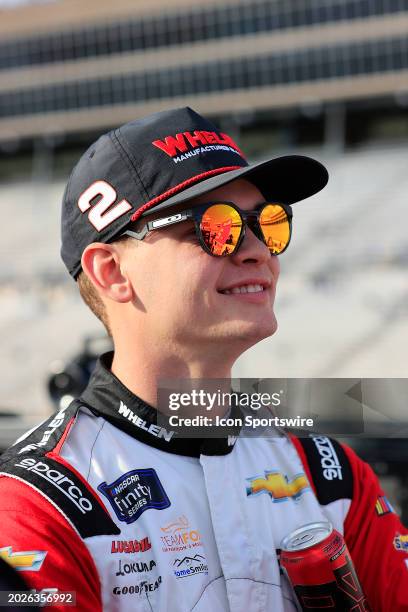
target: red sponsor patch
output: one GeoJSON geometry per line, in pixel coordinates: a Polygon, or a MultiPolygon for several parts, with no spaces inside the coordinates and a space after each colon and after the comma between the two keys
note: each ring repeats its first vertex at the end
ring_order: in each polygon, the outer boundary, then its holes
{"type": "Polygon", "coordinates": [[[182,133],[178,133],[174,136],[172,135],[165,136],[164,140],[156,140],[151,143],[171,157],[174,157],[179,154],[203,145],[212,144],[226,145],[235,149],[241,156],[245,158],[243,153],[231,137],[224,133],[211,132],[209,131],[196,130],[192,133],[187,131],[182,133]]]}
{"type": "Polygon", "coordinates": [[[119,540],[113,540],[111,546],[111,553],[132,553],[145,552],[151,549],[151,544],[148,537],[146,537],[140,540],[125,540],[127,541],[119,540]]]}

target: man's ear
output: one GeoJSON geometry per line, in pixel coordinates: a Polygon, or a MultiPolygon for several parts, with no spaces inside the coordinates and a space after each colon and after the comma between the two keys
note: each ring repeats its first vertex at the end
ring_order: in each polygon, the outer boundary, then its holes
{"type": "Polygon", "coordinates": [[[108,298],[117,302],[127,302],[133,300],[133,288],[127,276],[122,272],[120,259],[121,255],[120,251],[114,244],[96,243],[92,243],[86,247],[81,257],[82,268],[91,281],[97,289],[101,296],[108,298]]]}

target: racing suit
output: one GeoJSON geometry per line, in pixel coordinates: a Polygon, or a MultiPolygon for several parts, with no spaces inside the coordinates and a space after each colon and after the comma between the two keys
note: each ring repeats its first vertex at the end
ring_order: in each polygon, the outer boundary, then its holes
{"type": "MultiPolygon", "coordinates": [[[[180,439],[171,431],[156,424],[156,411],[133,394],[110,372],[112,353],[102,356],[82,397],[49,418],[0,456],[0,555],[20,571],[26,580],[36,590],[76,591],[76,609],[83,611],[227,612],[289,612],[298,609],[291,587],[279,567],[279,546],[284,535],[309,522],[328,521],[345,536],[359,578],[373,610],[382,612],[408,610],[408,534],[385,497],[372,470],[348,448],[324,436],[312,436],[302,439],[284,434],[272,438],[180,439]]],[[[55,604],[53,610],[66,610],[65,606],[55,604]]]]}

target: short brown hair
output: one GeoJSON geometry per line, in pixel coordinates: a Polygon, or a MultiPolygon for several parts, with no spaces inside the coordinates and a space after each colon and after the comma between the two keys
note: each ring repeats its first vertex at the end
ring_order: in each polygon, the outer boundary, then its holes
{"type": "Polygon", "coordinates": [[[104,326],[109,336],[112,337],[112,335],[105,306],[96,289],[93,284],[82,269],[77,277],[77,281],[80,294],[84,302],[101,322],[104,326]]]}
{"type": "MultiPolygon", "coordinates": [[[[82,268],[77,278],[78,287],[80,294],[83,300],[97,318],[101,321],[110,337],[112,337],[111,329],[105,305],[92,282],[83,270],[82,268]]],[[[138,241],[126,236],[124,236],[115,241],[124,244],[129,244],[130,242],[136,246],[138,241]]]]}

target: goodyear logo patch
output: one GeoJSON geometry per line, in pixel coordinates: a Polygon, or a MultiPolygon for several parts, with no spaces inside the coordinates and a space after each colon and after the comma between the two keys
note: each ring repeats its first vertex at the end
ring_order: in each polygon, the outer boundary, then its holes
{"type": "Polygon", "coordinates": [[[248,483],[246,490],[247,496],[255,496],[263,493],[268,494],[273,502],[283,502],[292,499],[296,501],[302,496],[304,492],[312,490],[305,474],[303,473],[296,474],[291,480],[286,475],[279,472],[269,471],[265,471],[265,477],[261,476],[252,477],[247,479],[248,483]]]}
{"type": "Polygon", "coordinates": [[[375,508],[378,516],[382,516],[394,512],[393,507],[385,496],[381,496],[377,499],[375,508]]]}

